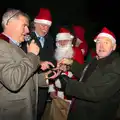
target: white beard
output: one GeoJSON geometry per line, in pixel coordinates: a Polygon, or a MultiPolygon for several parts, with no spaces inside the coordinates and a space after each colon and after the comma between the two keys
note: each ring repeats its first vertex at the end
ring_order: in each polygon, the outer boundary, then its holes
{"type": "Polygon", "coordinates": [[[57,47],[55,51],[55,55],[54,55],[56,60],[58,61],[64,58],[73,58],[74,52],[71,44],[70,46],[69,44],[63,47],[58,44],[56,45],[57,47]]]}

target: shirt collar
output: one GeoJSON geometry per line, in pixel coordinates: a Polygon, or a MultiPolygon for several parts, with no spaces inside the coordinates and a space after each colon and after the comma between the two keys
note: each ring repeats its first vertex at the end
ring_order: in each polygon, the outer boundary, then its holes
{"type": "Polygon", "coordinates": [[[36,31],[34,31],[37,37],[40,38],[44,38],[44,36],[40,36],[36,31]]]}
{"type": "Polygon", "coordinates": [[[42,37],[39,35],[38,34],[35,30],[35,33],[37,37],[42,37]]]}

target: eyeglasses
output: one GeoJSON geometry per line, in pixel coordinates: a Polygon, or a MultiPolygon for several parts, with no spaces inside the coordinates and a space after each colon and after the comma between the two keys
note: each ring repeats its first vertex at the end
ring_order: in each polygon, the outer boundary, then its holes
{"type": "Polygon", "coordinates": [[[17,11],[7,20],[6,25],[8,25],[9,21],[21,11],[17,11]]]}

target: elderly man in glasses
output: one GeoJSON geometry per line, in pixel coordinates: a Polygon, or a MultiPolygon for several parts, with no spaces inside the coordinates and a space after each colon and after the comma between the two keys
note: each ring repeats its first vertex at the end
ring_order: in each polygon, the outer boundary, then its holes
{"type": "MultiPolygon", "coordinates": [[[[32,29],[30,31],[30,36],[34,39],[36,44],[39,46],[40,50],[41,50],[39,54],[41,61],[47,62],[45,61],[50,61],[55,64],[56,63],[54,57],[54,55],[55,43],[51,35],[50,34],[49,29],[51,28],[52,24],[52,16],[50,10],[46,8],[40,8],[39,12],[38,13],[34,19],[32,26],[32,29]]],[[[38,106],[37,119],[40,120],[43,114],[46,104],[46,103],[48,96],[48,86],[39,86],[38,91],[38,106]]],[[[23,43],[21,48],[25,51],[26,51],[26,43],[28,42],[25,42],[23,43]]],[[[40,72],[44,74],[44,71],[38,71],[40,72]]],[[[44,79],[42,76],[40,79],[44,79]]]]}

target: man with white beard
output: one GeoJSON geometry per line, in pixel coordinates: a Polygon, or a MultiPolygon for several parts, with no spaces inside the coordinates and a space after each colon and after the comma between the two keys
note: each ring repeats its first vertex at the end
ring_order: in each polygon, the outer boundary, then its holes
{"type": "Polygon", "coordinates": [[[74,51],[72,47],[72,39],[70,40],[60,40],[56,42],[56,46],[57,46],[55,53],[55,59],[58,61],[62,59],[63,58],[72,58],[74,54],[74,51]]]}
{"type": "MultiPolygon", "coordinates": [[[[71,34],[66,28],[61,28],[59,33],[56,36],[56,46],[55,55],[54,55],[57,62],[59,62],[61,59],[66,58],[72,58],[81,64],[85,63],[84,62],[84,57],[80,49],[72,45],[72,43],[74,36],[72,35],[71,34]]],[[[71,100],[72,98],[65,95],[64,94],[63,90],[62,92],[62,87],[59,81],[60,78],[57,78],[53,84],[53,80],[52,83],[49,83],[49,90],[51,98],[55,99],[56,98],[58,97],[70,103],[71,103],[71,100]]],[[[74,77],[71,71],[66,71],[68,72],[61,73],[64,74],[73,79],[74,80],[78,79],[74,77]]]]}
{"type": "MultiPolygon", "coordinates": [[[[50,115],[52,119],[53,120],[66,120],[67,118],[67,114],[71,103],[72,97],[70,96],[65,95],[64,91],[63,90],[63,85],[62,87],[59,79],[61,79],[61,74],[57,79],[53,80],[49,80],[49,90],[48,90],[52,99],[51,109],[52,108],[50,111],[50,115]],[[62,107],[62,111],[61,109],[62,107]]],[[[72,45],[72,40],[73,42],[74,36],[65,28],[61,28],[59,33],[56,36],[56,48],[54,56],[57,62],[58,62],[64,58],[70,58],[70,59],[72,58],[81,64],[85,63],[84,62],[84,55],[83,55],[81,50],[79,48],[72,45]]],[[[71,71],[67,71],[67,72],[60,73],[66,75],[74,80],[77,80],[77,78],[73,75],[71,71]]]]}

